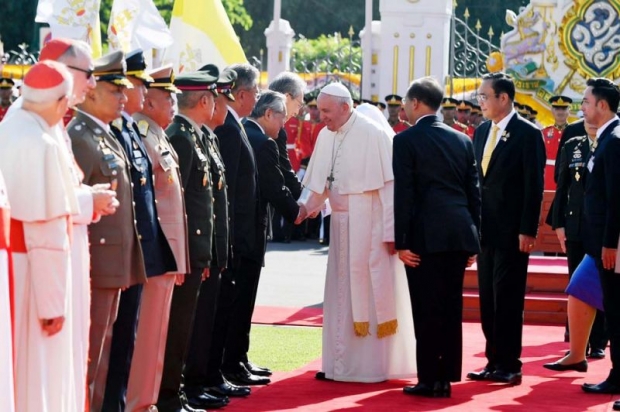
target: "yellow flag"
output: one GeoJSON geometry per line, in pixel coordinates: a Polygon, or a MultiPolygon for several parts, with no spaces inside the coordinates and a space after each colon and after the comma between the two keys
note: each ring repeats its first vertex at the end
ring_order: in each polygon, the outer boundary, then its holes
{"type": "Polygon", "coordinates": [[[193,71],[209,63],[217,65],[221,69],[233,63],[246,63],[247,60],[236,34],[222,4],[221,0],[176,0],[173,7],[170,29],[174,42],[167,50],[165,60],[174,63],[178,73],[185,71],[193,71]]]}

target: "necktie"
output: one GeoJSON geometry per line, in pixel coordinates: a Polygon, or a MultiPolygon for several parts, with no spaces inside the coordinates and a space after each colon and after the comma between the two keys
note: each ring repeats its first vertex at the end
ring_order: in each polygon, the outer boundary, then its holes
{"type": "Polygon", "coordinates": [[[497,138],[499,127],[496,125],[494,125],[491,130],[490,140],[487,145],[483,154],[481,164],[483,175],[486,175],[486,172],[493,152],[496,146],[497,138]]]}

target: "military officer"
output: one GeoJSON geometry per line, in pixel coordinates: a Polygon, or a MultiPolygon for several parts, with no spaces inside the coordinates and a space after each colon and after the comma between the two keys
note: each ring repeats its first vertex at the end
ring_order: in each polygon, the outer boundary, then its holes
{"type": "Polygon", "coordinates": [[[13,90],[15,83],[11,78],[0,78],[0,121],[3,119],[8,109],[14,101],[13,90]]]}
{"type": "Polygon", "coordinates": [[[466,133],[467,125],[456,120],[456,108],[460,101],[450,97],[446,97],[442,100],[441,107],[441,111],[443,118],[443,122],[447,125],[462,133],[466,133]]]}
{"type": "Polygon", "coordinates": [[[546,152],[547,158],[545,172],[545,190],[556,190],[556,184],[554,179],[555,171],[555,165],[556,157],[560,150],[559,144],[563,133],[566,128],[568,117],[570,114],[570,107],[572,99],[565,96],[557,95],[550,98],[549,102],[552,108],[551,111],[554,118],[554,124],[543,129],[543,135],[545,142],[546,152]]]}
{"type": "Polygon", "coordinates": [[[208,65],[203,71],[184,73],[177,77],[173,83],[184,93],[178,95],[178,105],[179,111],[166,131],[172,145],[178,156],[187,215],[190,267],[183,284],[175,286],[172,298],[169,326],[166,343],[162,379],[156,408],[161,412],[201,409],[207,407],[214,408],[224,406],[227,401],[223,398],[216,398],[205,393],[195,393],[188,399],[182,388],[184,366],[193,326],[194,315],[202,281],[210,277],[210,268],[213,258],[213,191],[214,187],[208,153],[207,140],[200,127],[213,117],[216,95],[216,83],[220,73],[215,65],[208,65]]]}
{"type": "Polygon", "coordinates": [[[189,270],[189,256],[185,205],[181,185],[178,156],[170,144],[164,130],[170,123],[174,115],[173,95],[181,92],[173,85],[173,70],[170,64],[147,73],[154,80],[147,84],[148,90],[142,110],[132,115],[138,127],[139,132],[153,165],[155,198],[155,204],[159,222],[174,255],[177,269],[162,276],[151,277],[143,289],[139,313],[139,318],[135,346],[140,349],[135,351],[132,358],[127,391],[127,411],[145,411],[157,402],[163,365],[159,361],[164,355],[172,295],[175,282],[182,283],[184,276],[189,270]]]}
{"type": "Polygon", "coordinates": [[[67,129],[70,137],[75,158],[84,174],[84,184],[91,185],[107,182],[116,193],[120,205],[114,215],[102,217],[100,221],[89,226],[89,237],[91,261],[91,319],[88,374],[88,383],[91,389],[90,404],[92,410],[101,410],[103,401],[112,333],[112,328],[117,316],[121,290],[145,282],[146,276],[142,250],[138,237],[131,179],[130,162],[122,147],[112,133],[109,123],[120,116],[127,99],[124,93],[126,88],[133,86],[127,79],[123,52],[116,51],[96,61],[94,73],[97,83],[95,89],[87,91],[85,101],[78,106],[79,110],[67,129]]]}
{"type": "Polygon", "coordinates": [[[463,100],[458,103],[456,109],[456,113],[457,121],[461,124],[465,126],[465,130],[463,132],[469,136],[472,140],[474,133],[475,129],[469,124],[469,120],[470,116],[473,106],[473,104],[467,101],[463,100]]]}
{"type": "MultiPolygon", "coordinates": [[[[569,279],[585,255],[583,240],[585,232],[583,225],[583,204],[585,184],[584,180],[586,161],[596,144],[596,127],[586,125],[587,135],[574,137],[568,140],[560,150],[558,181],[557,189],[555,194],[552,219],[552,225],[567,256],[569,279]]],[[[605,356],[604,350],[608,341],[605,334],[604,313],[598,310],[590,335],[589,343],[590,347],[589,357],[600,358],[605,356]]]]}
{"type": "Polygon", "coordinates": [[[394,129],[395,133],[399,133],[407,129],[409,125],[399,117],[400,111],[401,111],[403,98],[400,96],[395,94],[391,94],[384,97],[387,104],[388,114],[388,122],[393,129],[394,129]]]}
{"type": "MultiPolygon", "coordinates": [[[[209,368],[209,360],[212,349],[221,353],[221,348],[213,349],[214,338],[213,334],[216,312],[221,285],[224,281],[224,287],[229,287],[230,278],[222,279],[222,272],[228,265],[230,244],[229,235],[228,200],[225,167],[219,148],[218,138],[212,130],[224,124],[228,111],[227,101],[234,101],[232,87],[236,78],[236,72],[227,68],[220,74],[217,84],[218,96],[215,100],[214,116],[203,125],[202,130],[206,137],[207,149],[211,167],[211,174],[213,185],[214,215],[213,257],[210,269],[210,276],[202,284],[196,311],[190,347],[184,372],[185,390],[189,399],[206,391],[211,396],[226,398],[229,396],[242,397],[250,394],[250,388],[235,385],[225,380],[218,384],[213,384],[221,378],[219,368],[209,368]]],[[[230,310],[224,306],[225,311],[230,310]]]]}
{"type": "MultiPolygon", "coordinates": [[[[136,223],[143,254],[147,277],[161,276],[176,269],[176,261],[159,222],[155,203],[153,167],[136,124],[131,116],[142,109],[146,90],[146,83],[153,80],[145,72],[146,67],[142,50],[137,50],[128,54],[125,59],[128,79],[133,87],[126,91],[127,99],[121,117],[112,122],[111,129],[130,162],[131,177],[136,213],[136,223]]],[[[135,337],[143,285],[134,285],[121,293],[117,320],[114,324],[109,366],[103,407],[105,411],[123,411],[124,407],[132,356],[134,351],[135,337]]],[[[145,323],[149,323],[151,314],[144,310],[145,323]]],[[[149,349],[140,347],[140,351],[149,349]]]]}

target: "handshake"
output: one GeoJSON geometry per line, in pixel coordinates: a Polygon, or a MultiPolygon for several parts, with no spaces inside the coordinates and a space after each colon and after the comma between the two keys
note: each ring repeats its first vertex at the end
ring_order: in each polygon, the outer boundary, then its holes
{"type": "Polygon", "coordinates": [[[294,224],[297,225],[301,224],[305,219],[309,218],[311,219],[316,217],[325,206],[323,206],[323,208],[316,211],[309,215],[305,205],[301,203],[297,203],[299,204],[299,212],[294,224]]]}

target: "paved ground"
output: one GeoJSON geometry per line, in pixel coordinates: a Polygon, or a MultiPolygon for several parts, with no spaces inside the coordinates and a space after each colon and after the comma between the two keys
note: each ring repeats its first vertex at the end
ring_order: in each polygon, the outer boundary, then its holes
{"type": "Polygon", "coordinates": [[[328,248],[319,244],[317,240],[309,240],[305,242],[294,241],[288,244],[278,243],[269,243],[265,259],[265,266],[262,270],[256,305],[263,306],[301,307],[322,306],[328,248]]]}

